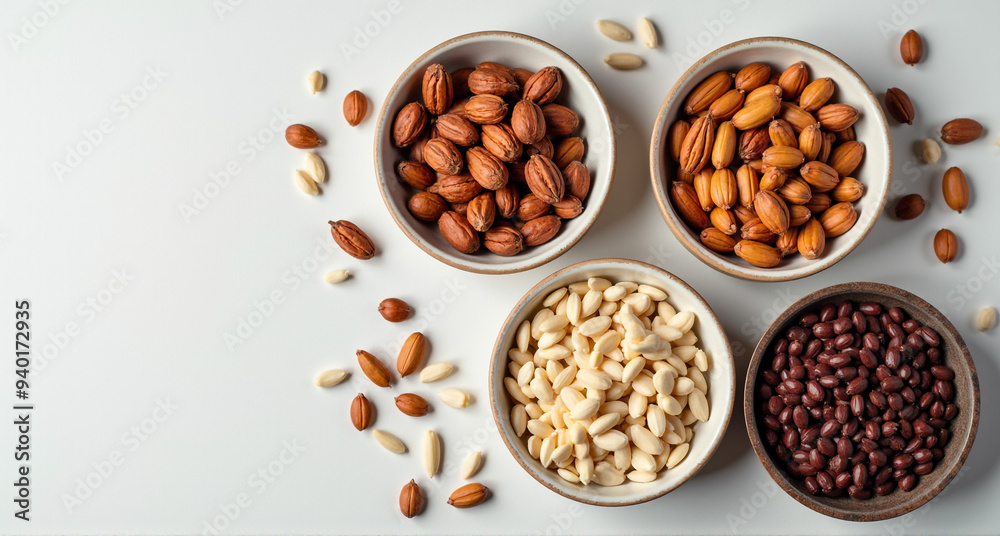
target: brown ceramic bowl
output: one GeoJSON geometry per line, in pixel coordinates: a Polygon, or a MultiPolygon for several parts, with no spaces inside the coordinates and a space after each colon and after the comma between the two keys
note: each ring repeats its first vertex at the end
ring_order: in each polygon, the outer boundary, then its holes
{"type": "Polygon", "coordinates": [[[878,521],[906,514],[929,501],[951,482],[961,468],[971,448],[977,432],[980,406],[979,384],[974,362],[960,334],[941,312],[922,299],[904,290],[889,285],[865,282],[856,282],[835,285],[809,294],[791,306],[775,320],[759,342],[750,361],[745,384],[744,409],[748,434],[757,456],[775,482],[796,500],[816,511],[832,517],[853,521],[878,521]],[[819,311],[824,305],[841,303],[845,299],[855,303],[867,301],[877,302],[886,307],[900,307],[912,318],[934,329],[941,337],[944,363],[954,371],[955,404],[960,411],[950,425],[951,438],[944,448],[944,455],[931,472],[920,477],[917,486],[908,493],[898,489],[887,495],[864,500],[851,499],[846,493],[840,497],[813,496],[806,492],[803,481],[794,479],[777,465],[772,453],[763,443],[759,419],[758,385],[763,372],[762,363],[780,336],[804,314],[819,311]]]}
{"type": "Polygon", "coordinates": [[[573,58],[551,44],[530,36],[509,32],[491,31],[467,34],[450,39],[422,54],[405,69],[387,95],[379,113],[374,143],[374,161],[378,185],[387,209],[403,233],[423,251],[441,262],[466,271],[489,274],[515,273],[543,265],[568,251],[589,229],[596,220],[609,193],[615,172],[616,154],[615,135],[607,105],[600,91],[590,76],[573,58]],[[563,74],[564,86],[558,101],[580,114],[580,126],[574,134],[585,139],[586,151],[583,161],[591,173],[591,190],[584,202],[584,212],[577,217],[563,220],[560,231],[549,242],[529,248],[515,256],[499,256],[482,247],[473,254],[465,254],[453,248],[442,236],[436,224],[418,220],[408,211],[407,202],[415,191],[397,177],[396,164],[408,158],[409,150],[397,148],[392,141],[392,125],[398,110],[411,101],[421,101],[421,80],[427,66],[440,62],[449,72],[486,61],[493,61],[534,71],[547,66],[557,66],[563,74]]]}
{"type": "Polygon", "coordinates": [[[888,196],[892,172],[892,153],[887,122],[877,98],[859,74],[837,56],[817,46],[794,39],[778,37],[758,37],[734,42],[711,52],[696,62],[680,76],[664,100],[654,124],[649,153],[652,186],[662,216],[681,244],[708,266],[734,277],[759,281],[778,281],[802,278],[828,268],[848,255],[865,237],[874,226],[888,196]],[[674,179],[678,166],[668,154],[668,131],[681,113],[688,94],[705,78],[716,71],[725,70],[734,73],[751,62],[765,62],[774,70],[783,69],[798,61],[806,62],[811,80],[829,76],[838,85],[832,101],[852,105],[860,111],[862,117],[855,125],[857,140],[865,145],[865,156],[855,175],[866,187],[865,195],[854,204],[859,216],[855,225],[841,236],[827,239],[825,251],[818,259],[810,260],[798,255],[787,256],[777,267],[761,268],[750,264],[734,254],[720,254],[709,249],[700,242],[700,233],[694,230],[679,216],[669,197],[670,185],[674,179]]]}
{"type": "Polygon", "coordinates": [[[711,308],[696,291],[679,278],[655,266],[633,260],[608,258],[581,262],[560,270],[545,278],[526,293],[510,312],[497,338],[490,363],[489,394],[492,413],[505,445],[520,466],[543,486],[565,497],[587,504],[603,506],[620,506],[641,503],[661,496],[677,488],[697,473],[713,454],[721,441],[729,422],[735,397],[734,364],[727,336],[711,308]],[[598,275],[614,282],[629,281],[655,286],[665,291],[676,311],[692,311],[698,316],[693,329],[699,340],[698,345],[708,354],[711,365],[705,376],[709,386],[710,418],[694,426],[690,452],[676,467],[661,471],[655,480],[644,484],[627,480],[622,485],[603,487],[593,482],[588,485],[566,482],[551,468],[545,468],[528,453],[526,445],[528,434],[518,438],[511,424],[510,415],[514,403],[504,387],[503,379],[508,375],[508,350],[514,347],[517,329],[524,320],[530,320],[541,307],[543,299],[557,289],[598,275]]]}

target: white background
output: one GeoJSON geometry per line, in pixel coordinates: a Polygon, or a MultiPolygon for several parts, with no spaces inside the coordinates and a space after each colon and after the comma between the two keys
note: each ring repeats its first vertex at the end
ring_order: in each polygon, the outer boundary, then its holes
{"type": "Polygon", "coordinates": [[[996,96],[999,4],[929,1],[813,3],[752,0],[689,3],[559,2],[401,2],[393,15],[387,2],[248,2],[220,12],[221,1],[150,3],[116,1],[59,5],[57,14],[44,17],[44,2],[4,3],[1,10],[0,165],[0,306],[5,342],[0,400],[14,404],[13,301],[31,299],[36,367],[32,379],[31,523],[13,519],[13,411],[0,412],[0,533],[204,533],[214,519],[226,534],[381,533],[871,533],[995,532],[996,504],[1000,495],[997,330],[982,335],[971,323],[980,306],[1000,304],[997,276],[999,214],[989,201],[999,197],[996,96]],[[684,278],[714,306],[737,350],[738,393],[752,347],[770,319],[803,294],[836,283],[866,279],[895,284],[926,298],[951,318],[966,338],[978,367],[983,399],[979,435],[961,476],[938,499],[907,516],[882,523],[854,524],[825,518],[776,490],[751,450],[738,406],[720,450],[699,475],[671,494],[641,506],[612,509],[579,506],[546,490],[521,471],[499,440],[486,401],[486,369],[495,334],[511,306],[536,281],[567,264],[604,255],[651,261],[684,278]],[[833,268],[798,282],[765,284],[737,280],[708,269],[679,245],[662,220],[651,195],[647,163],[648,141],[658,106],[677,76],[699,56],[731,41],[759,35],[789,36],[818,44],[849,62],[880,95],[891,85],[906,89],[916,105],[916,124],[891,127],[896,158],[893,196],[918,191],[930,201],[924,216],[906,224],[884,215],[862,245],[833,268]],[[589,71],[604,93],[620,130],[618,174],[606,208],[592,229],[570,252],[546,266],[514,276],[482,276],[461,272],[430,259],[398,231],[378,195],[371,159],[375,112],[400,71],[423,51],[455,35],[494,28],[536,35],[569,53],[589,71]],[[460,371],[441,385],[426,386],[409,379],[396,387],[431,396],[444,385],[467,388],[477,400],[464,412],[443,407],[421,421],[405,418],[391,407],[391,397],[359,376],[329,391],[312,387],[313,374],[331,366],[355,370],[354,349],[366,348],[391,360],[399,338],[419,328],[433,341],[431,360],[457,362],[460,371]],[[315,126],[330,142],[321,152],[331,169],[324,195],[313,199],[296,190],[290,175],[303,156],[282,141],[283,117],[315,126]],[[988,130],[981,142],[946,149],[942,163],[925,168],[912,155],[912,141],[934,135],[944,121],[963,116],[977,118],[988,130]],[[468,448],[483,449],[487,460],[479,479],[496,492],[488,504],[463,512],[443,503],[460,481],[455,467],[468,448]],[[381,409],[376,426],[394,431],[412,447],[406,457],[391,456],[349,425],[347,406],[359,388],[381,409]],[[359,223],[379,245],[380,255],[365,263],[322,248],[331,246],[326,220],[343,218],[359,223]],[[610,17],[632,26],[641,15],[657,23],[664,45],[654,51],[610,41],[596,33],[594,20],[610,17]],[[962,216],[948,210],[940,196],[940,174],[949,165],[960,165],[971,179],[972,205],[962,216]],[[446,473],[429,482],[420,465],[419,433],[435,427],[445,440],[446,473]],[[397,490],[412,477],[428,491],[425,515],[406,521],[396,510],[397,490]],[[224,338],[276,292],[284,298],[245,340],[229,349],[224,338]],[[933,257],[931,237],[942,226],[955,230],[963,246],[959,260],[944,266],[933,257]],[[418,317],[400,325],[386,324],[376,313],[377,302],[393,295],[414,304],[418,317]],[[371,98],[369,118],[352,130],[341,118],[341,100],[353,88],[371,98]],[[925,61],[915,68],[901,64],[898,38],[912,26],[926,41],[925,61]],[[613,51],[637,52],[648,62],[638,72],[612,72],[600,59],[613,51]],[[329,75],[329,88],[315,97],[304,90],[304,76],[315,68],[329,75]],[[322,271],[349,268],[356,277],[336,288],[321,282],[322,271]],[[231,162],[239,168],[220,192],[209,184],[231,162]],[[180,206],[193,204],[198,191],[215,196],[186,219],[180,206]],[[87,134],[103,124],[110,132],[87,152],[87,134]],[[269,483],[254,474],[269,467],[280,474],[269,483]],[[77,161],[66,153],[78,146],[88,153],[77,161]],[[302,447],[279,462],[285,444],[302,447]],[[315,269],[300,280],[293,270],[315,269]],[[86,497],[67,508],[66,497],[86,497]]]}

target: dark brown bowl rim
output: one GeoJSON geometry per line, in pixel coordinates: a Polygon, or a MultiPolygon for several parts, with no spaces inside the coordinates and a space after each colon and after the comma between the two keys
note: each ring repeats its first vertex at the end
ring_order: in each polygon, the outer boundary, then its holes
{"type": "MultiPolygon", "coordinates": [[[[698,473],[711,458],[719,447],[731,421],[735,400],[735,364],[731,346],[726,332],[714,311],[705,299],[683,279],[660,267],[640,261],[626,258],[599,258],[578,262],[558,270],[531,287],[511,309],[504,321],[493,346],[489,367],[488,389],[491,411],[498,433],[509,453],[526,472],[546,488],[564,497],[589,505],[618,507],[635,505],[658,498],[676,489],[698,473]],[[726,408],[724,419],[718,435],[693,469],[679,481],[673,485],[628,501],[614,502],[604,502],[581,495],[577,496],[568,494],[546,481],[531,467],[522,458],[503,429],[500,412],[497,402],[499,396],[507,396],[503,389],[497,390],[497,360],[501,358],[499,351],[505,340],[504,336],[516,315],[523,307],[528,298],[539,293],[566,272],[587,266],[612,263],[637,266],[656,272],[665,278],[673,281],[686,290],[702,305],[709,315],[711,329],[717,330],[725,346],[726,353],[725,358],[729,362],[731,372],[727,380],[729,384],[728,395],[731,402],[726,408]]],[[[700,323],[706,324],[705,319],[698,318],[700,323]]],[[[713,354],[713,361],[718,361],[719,357],[713,354]]],[[[501,359],[507,360],[505,353],[501,359]]]]}
{"type": "Polygon", "coordinates": [[[508,274],[526,271],[548,263],[564,254],[583,238],[600,216],[614,182],[617,162],[617,139],[613,120],[602,92],[588,72],[574,59],[559,48],[543,40],[520,33],[505,31],[483,31],[464,34],[442,42],[422,54],[405,68],[387,93],[379,112],[373,146],[373,159],[378,187],[386,208],[401,231],[424,252],[441,262],[467,272],[483,274],[508,274]],[[400,85],[414,72],[416,68],[441,49],[456,43],[479,37],[498,37],[518,39],[540,46],[573,65],[595,93],[609,125],[609,153],[610,167],[604,197],[595,207],[588,203],[588,209],[593,215],[590,220],[568,243],[541,256],[533,262],[513,268],[506,264],[489,265],[471,260],[465,265],[446,255],[442,255],[427,246],[419,235],[411,231],[396,210],[385,185],[390,178],[383,176],[380,160],[382,155],[381,139],[388,122],[390,100],[399,90],[400,85]]]}
{"type": "Polygon", "coordinates": [[[810,276],[831,267],[849,254],[864,240],[874,227],[887,201],[893,173],[893,150],[887,121],[878,100],[868,84],[851,66],[834,54],[818,46],[797,39],[774,36],[761,36],[736,41],[709,52],[681,74],[663,101],[655,120],[650,142],[649,160],[651,180],[655,198],[663,218],[679,242],[702,262],[716,270],[731,276],[748,280],[770,282],[795,280],[810,276]],[[834,256],[818,259],[807,269],[797,272],[788,273],[750,266],[743,267],[747,272],[733,269],[734,261],[705,252],[688,233],[687,225],[679,220],[669,200],[665,181],[667,177],[660,176],[658,163],[663,156],[663,131],[671,124],[665,114],[683,84],[703,64],[729,50],[746,44],[760,42],[785,43],[803,47],[827,56],[842,67],[855,78],[871,101],[875,103],[874,110],[876,123],[881,127],[881,134],[886,144],[887,174],[885,184],[881,192],[869,191],[880,196],[878,206],[872,209],[873,216],[855,243],[834,256]]]}
{"type": "MultiPolygon", "coordinates": [[[[761,338],[753,353],[748,367],[744,390],[744,414],[747,432],[755,454],[770,476],[786,493],[804,505],[827,516],[850,521],[879,521],[903,515],[920,507],[932,499],[954,479],[961,469],[972,447],[977,433],[980,409],[980,392],[977,372],[972,357],[964,340],[951,322],[935,307],[921,298],[907,291],[891,285],[872,282],[850,282],[833,285],[808,294],[787,308],[771,325],[761,338]],[[815,500],[790,482],[785,472],[777,468],[760,439],[754,406],[756,377],[764,354],[780,327],[791,318],[819,301],[836,296],[848,296],[860,292],[868,292],[894,296],[909,303],[911,307],[918,309],[935,319],[944,330],[957,342],[963,358],[970,371],[974,405],[972,409],[968,438],[952,468],[936,486],[927,488],[903,497],[908,498],[890,509],[853,511],[832,508],[815,500]]],[[[859,500],[858,505],[863,507],[865,503],[859,500]]]]}

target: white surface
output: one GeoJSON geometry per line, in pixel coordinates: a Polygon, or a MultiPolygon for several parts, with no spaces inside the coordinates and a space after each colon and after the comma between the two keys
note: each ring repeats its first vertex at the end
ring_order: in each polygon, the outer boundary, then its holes
{"type": "MultiPolygon", "coordinates": [[[[73,321],[80,329],[32,378],[33,522],[13,519],[12,411],[3,409],[0,437],[0,533],[204,533],[205,522],[235,511],[225,534],[382,533],[868,533],[993,533],[1000,483],[998,330],[982,335],[971,328],[976,309],[1000,303],[996,172],[999,114],[996,104],[999,3],[897,1],[875,4],[858,1],[828,6],[748,0],[698,3],[521,2],[504,10],[467,2],[399,3],[395,14],[384,12],[391,3],[245,2],[219,16],[224,1],[151,6],[133,2],[67,3],[15,51],[8,39],[43,8],[37,1],[3,5],[0,98],[3,108],[0,212],[3,337],[13,339],[13,300],[32,299],[35,343],[46,343],[73,321]],[[521,470],[500,443],[485,400],[488,356],[501,321],[527,288],[561,266],[605,255],[650,260],[683,278],[706,298],[729,330],[741,371],[766,323],[797,298],[817,288],[850,280],[884,281],[908,289],[939,307],[959,325],[975,357],[983,390],[979,436],[962,475],[938,499],[905,517],[873,525],[829,520],[794,502],[774,486],[751,451],[738,410],[720,449],[699,476],[665,497],[637,507],[606,509],[579,506],[545,489],[521,470]],[[882,217],[865,243],[833,268],[800,281],[772,284],[741,282],[703,266],[672,238],[651,197],[646,150],[657,107],[679,73],[710,48],[755,35],[783,35],[813,42],[845,59],[880,93],[890,86],[905,88],[916,104],[917,125],[891,127],[897,154],[893,194],[920,192],[931,201],[923,217],[906,224],[882,217]],[[375,109],[400,71],[423,51],[451,36],[484,29],[513,30],[542,38],[570,53],[592,74],[608,100],[620,131],[618,175],[607,206],[594,227],[574,249],[547,266],[512,276],[478,276],[451,269],[425,255],[399,232],[382,204],[372,173],[373,120],[351,130],[341,117],[341,99],[353,88],[368,94],[375,109]],[[440,385],[424,386],[410,379],[390,391],[378,391],[359,376],[329,391],[312,387],[312,375],[328,367],[355,367],[353,352],[360,346],[388,358],[408,332],[419,329],[433,341],[432,359],[456,361],[460,370],[440,385]],[[294,187],[291,174],[303,155],[283,144],[275,109],[317,127],[331,143],[321,151],[332,177],[322,197],[310,199],[294,187]],[[911,156],[910,145],[960,115],[978,118],[989,131],[977,144],[946,148],[942,163],[924,168],[911,156]],[[477,399],[465,412],[442,406],[419,422],[391,408],[391,394],[405,389],[428,395],[448,386],[468,388],[477,399]],[[452,510],[443,501],[459,483],[457,467],[469,447],[486,451],[480,480],[496,491],[491,501],[469,511],[452,510]],[[394,431],[416,450],[397,458],[348,424],[347,405],[359,388],[381,409],[376,426],[394,431]],[[593,21],[607,17],[632,25],[643,14],[656,21],[665,46],[652,52],[597,35],[593,21]],[[372,261],[358,262],[331,248],[327,219],[352,219],[378,241],[382,253],[372,261]],[[939,194],[941,172],[959,164],[972,181],[973,204],[960,216],[947,209],[939,194]],[[429,483],[419,463],[419,434],[431,426],[444,437],[445,473],[429,483]],[[113,130],[60,182],[51,166],[102,123],[113,130]],[[117,451],[123,462],[70,513],[62,497],[117,451]],[[424,484],[430,505],[424,516],[408,521],[397,512],[398,489],[412,477],[424,484]],[[224,337],[273,294],[285,298],[242,344],[229,352],[224,337]],[[240,171],[188,222],[178,209],[228,166],[240,171]],[[964,253],[949,266],[936,262],[929,243],[936,229],[947,226],[960,236],[964,253]],[[918,27],[927,42],[925,61],[914,69],[898,60],[898,37],[908,27],[918,27]],[[418,317],[398,326],[383,322],[375,311],[378,301],[393,295],[414,304],[418,317]],[[648,65],[628,74],[607,69],[600,59],[614,50],[638,52],[648,65]],[[314,97],[305,91],[305,76],[315,68],[328,73],[327,91],[314,97]],[[350,268],[356,277],[336,288],[321,282],[323,270],[350,268]],[[348,58],[342,51],[366,26],[377,35],[348,58]],[[131,430],[163,419],[143,442],[131,430]],[[284,444],[298,443],[304,450],[280,460],[284,444]],[[269,482],[254,474],[269,467],[281,474],[269,482]],[[177,405],[169,415],[156,411],[158,399],[177,405]],[[151,69],[164,78],[138,90],[151,69]],[[125,287],[109,281],[123,270],[130,279],[125,287]],[[119,95],[136,92],[132,110],[119,95]],[[99,311],[87,302],[110,297],[99,311]]],[[[0,394],[4,403],[13,403],[13,357],[7,353],[0,394]]]]}

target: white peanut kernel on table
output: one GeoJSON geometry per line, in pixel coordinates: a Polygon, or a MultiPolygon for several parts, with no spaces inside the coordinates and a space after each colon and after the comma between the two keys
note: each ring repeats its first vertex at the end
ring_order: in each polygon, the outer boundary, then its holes
{"type": "Polygon", "coordinates": [[[696,423],[710,419],[707,374],[710,367],[710,357],[700,348],[693,328],[698,318],[692,311],[676,311],[666,292],[654,286],[594,277],[553,290],[542,300],[542,308],[518,326],[508,357],[508,374],[503,384],[515,404],[511,411],[511,423],[517,436],[528,434],[526,441],[528,453],[567,482],[611,486],[627,482],[653,482],[663,470],[675,468],[688,454],[696,423]]]}

